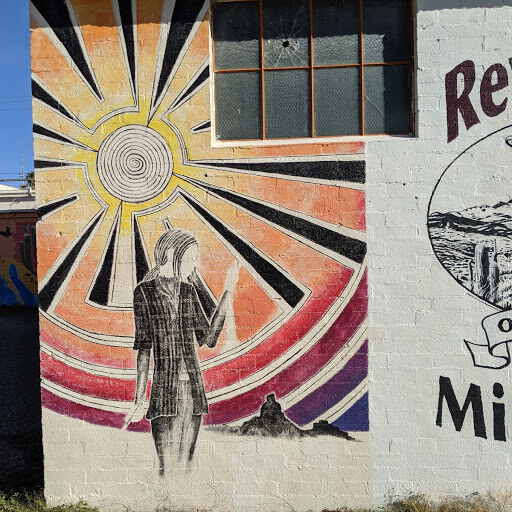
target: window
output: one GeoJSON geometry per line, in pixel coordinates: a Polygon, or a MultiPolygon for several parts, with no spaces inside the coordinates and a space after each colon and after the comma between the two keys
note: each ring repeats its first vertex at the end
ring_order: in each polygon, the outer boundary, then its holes
{"type": "Polygon", "coordinates": [[[412,49],[411,0],[215,0],[212,9],[212,22],[216,132],[217,140],[290,138],[377,134],[410,134],[412,130],[412,49]]]}

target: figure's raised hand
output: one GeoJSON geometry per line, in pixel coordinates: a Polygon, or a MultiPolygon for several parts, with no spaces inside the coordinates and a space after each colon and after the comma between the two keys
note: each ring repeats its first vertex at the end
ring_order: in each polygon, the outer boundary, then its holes
{"type": "Polygon", "coordinates": [[[232,265],[228,268],[225,281],[225,291],[233,292],[238,282],[239,276],[240,266],[237,260],[235,260],[232,265]]]}

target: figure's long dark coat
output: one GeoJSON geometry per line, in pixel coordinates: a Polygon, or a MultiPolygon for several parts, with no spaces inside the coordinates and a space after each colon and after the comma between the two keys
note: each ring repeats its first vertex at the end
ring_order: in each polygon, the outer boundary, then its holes
{"type": "Polygon", "coordinates": [[[135,339],[134,350],[153,349],[154,369],[149,407],[146,417],[150,420],[160,416],[173,416],[177,414],[177,401],[179,374],[183,362],[189,377],[193,402],[193,415],[208,413],[208,406],[202,377],[194,344],[195,340],[201,347],[204,343],[211,348],[216,345],[225,321],[226,292],[224,294],[210,319],[204,312],[193,284],[159,277],[152,280],[140,283],[134,291],[135,339]]]}

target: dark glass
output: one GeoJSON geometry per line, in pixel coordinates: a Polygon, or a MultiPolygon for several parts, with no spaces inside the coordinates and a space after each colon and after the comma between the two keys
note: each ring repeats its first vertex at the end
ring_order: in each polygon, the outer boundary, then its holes
{"type": "Polygon", "coordinates": [[[261,109],[260,86],[260,72],[233,72],[231,73],[219,73],[215,75],[215,98],[216,120],[216,137],[220,140],[253,139],[261,138],[261,109]]]}
{"type": "Polygon", "coordinates": [[[410,0],[363,0],[363,49],[365,62],[388,62],[409,61],[411,57],[411,39],[410,0]]]}
{"type": "Polygon", "coordinates": [[[215,55],[215,69],[235,69],[256,68],[260,66],[260,26],[259,5],[258,1],[240,2],[220,2],[215,5],[213,19],[213,35],[215,55]]]}
{"type": "Polygon", "coordinates": [[[364,72],[365,94],[365,134],[406,134],[411,133],[411,83],[409,66],[403,65],[401,66],[377,66],[365,67],[364,72]]]}
{"type": "Polygon", "coordinates": [[[290,70],[288,71],[265,71],[265,132],[267,138],[284,138],[307,137],[311,136],[310,89],[310,70],[290,70]]]}
{"type": "Polygon", "coordinates": [[[309,0],[263,0],[263,15],[264,63],[265,67],[296,67],[309,65],[309,0]]]}
{"type": "Polygon", "coordinates": [[[313,0],[313,33],[314,65],[323,65],[346,64],[360,62],[359,35],[360,31],[360,17],[359,0],[313,0]]]}
{"type": "Polygon", "coordinates": [[[360,69],[356,67],[345,67],[343,68],[335,68],[317,69],[314,74],[315,86],[314,94],[315,98],[315,136],[352,135],[361,135],[360,89],[360,69]]]}

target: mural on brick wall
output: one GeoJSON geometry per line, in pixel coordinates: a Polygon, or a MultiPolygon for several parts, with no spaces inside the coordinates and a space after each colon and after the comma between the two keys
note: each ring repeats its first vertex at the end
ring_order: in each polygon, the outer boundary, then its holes
{"type": "MultiPolygon", "coordinates": [[[[512,154],[512,125],[494,130],[462,150],[443,171],[433,190],[428,209],[428,231],[433,250],[440,263],[455,280],[476,299],[490,307],[495,312],[474,320],[481,323],[482,331],[472,339],[459,340],[466,348],[467,362],[476,368],[488,370],[502,370],[511,364],[510,344],[512,340],[512,269],[510,235],[512,224],[512,195],[507,191],[510,180],[510,158],[512,154]]],[[[509,85],[508,71],[503,64],[497,63],[485,68],[478,88],[476,65],[472,60],[464,60],[445,75],[447,143],[455,141],[461,133],[461,124],[467,130],[481,123],[485,117],[494,118],[506,111],[508,98],[502,94],[494,96],[509,85]],[[478,114],[476,108],[479,104],[484,115],[478,114]]],[[[485,387],[470,382],[465,396],[455,394],[460,385],[452,382],[451,378],[441,375],[439,379],[439,389],[436,420],[436,425],[442,427],[451,421],[457,432],[461,432],[465,424],[470,424],[468,411],[471,407],[474,436],[503,442],[507,441],[504,396],[504,387],[499,381],[485,387]],[[492,403],[492,418],[485,414],[488,402],[492,403]]]]}
{"type": "Polygon", "coordinates": [[[64,415],[114,428],[153,433],[162,471],[170,461],[191,459],[199,426],[222,429],[234,435],[263,434],[293,437],[331,435],[350,441],[352,432],[368,431],[368,365],[364,147],[362,142],[211,146],[208,4],[204,0],[124,2],[114,0],[74,1],[31,0],[35,164],[41,220],[38,226],[38,263],[41,318],[41,366],[43,406],[64,415]]]}
{"type": "MultiPolygon", "coordinates": [[[[488,134],[462,151],[443,172],[436,185],[429,203],[428,224],[430,239],[435,253],[440,262],[457,282],[480,299],[502,312],[483,318],[482,324],[487,340],[464,340],[475,366],[491,369],[500,369],[509,366],[511,361],[509,345],[512,341],[512,318],[509,312],[512,308],[512,246],[509,239],[512,225],[512,195],[507,193],[512,152],[512,126],[506,126],[488,134]],[[468,183],[468,187],[461,187],[460,183],[468,183]]],[[[479,94],[474,90],[477,80],[475,62],[466,59],[445,75],[447,129],[447,139],[450,144],[460,135],[462,120],[466,131],[482,122],[474,106],[479,103],[484,115],[494,119],[506,110],[509,98],[502,96],[500,102],[494,95],[508,86],[509,79],[507,70],[503,64],[497,63],[486,68],[480,81],[479,94]]]]}
{"type": "Polygon", "coordinates": [[[512,307],[512,246],[510,239],[512,224],[512,194],[508,192],[510,170],[508,153],[512,157],[512,127],[508,126],[485,137],[461,153],[444,172],[437,185],[431,200],[428,222],[430,238],[437,257],[446,270],[465,288],[503,313],[494,314],[484,319],[482,324],[488,340],[465,340],[476,366],[499,369],[508,366],[511,361],[508,344],[512,338],[512,318],[510,314],[512,307]],[[454,186],[461,183],[471,183],[472,194],[468,194],[467,188],[454,186]]]}
{"type": "Polygon", "coordinates": [[[21,219],[13,216],[2,218],[4,225],[0,224],[0,306],[11,306],[16,305],[37,306],[36,249],[35,219],[21,219]]]}

